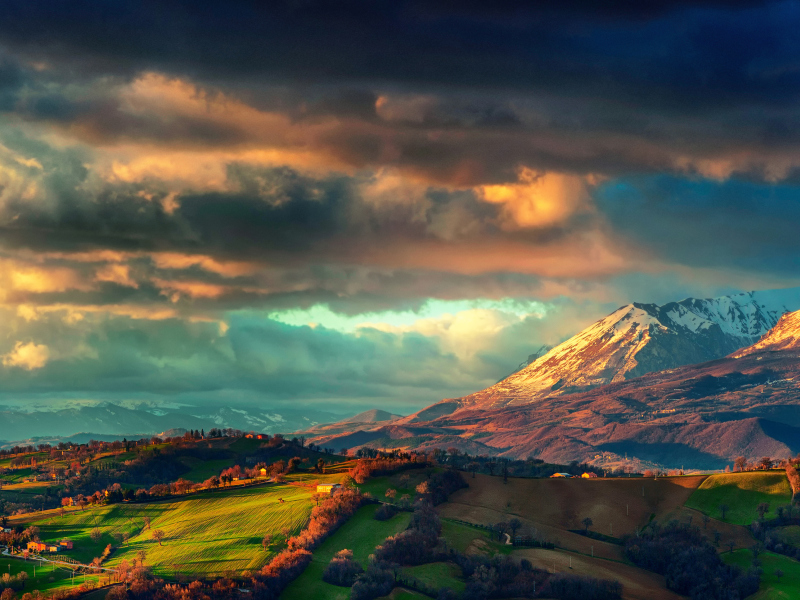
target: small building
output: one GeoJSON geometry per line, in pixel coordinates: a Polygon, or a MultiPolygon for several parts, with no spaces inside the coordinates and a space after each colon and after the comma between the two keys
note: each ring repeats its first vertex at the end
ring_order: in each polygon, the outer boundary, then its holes
{"type": "Polygon", "coordinates": [[[247,439],[253,439],[255,434],[249,433],[245,435],[246,440],[247,439]]]}
{"type": "Polygon", "coordinates": [[[256,439],[261,440],[263,440],[267,438],[267,435],[263,434],[257,434],[256,437],[256,439]]]}
{"type": "Polygon", "coordinates": [[[260,470],[260,476],[263,477],[267,478],[267,469],[262,467],[260,470]]]}
{"type": "Polygon", "coordinates": [[[2,531],[4,533],[12,533],[12,529],[10,528],[3,528],[2,531]]]}
{"type": "Polygon", "coordinates": [[[341,484],[337,483],[323,483],[317,485],[316,489],[317,493],[331,494],[340,489],[341,489],[341,484]]]}
{"type": "Polygon", "coordinates": [[[59,545],[64,549],[71,550],[73,549],[73,542],[70,540],[65,540],[67,539],[59,541],[59,545]]]}
{"type": "Polygon", "coordinates": [[[555,473],[550,476],[552,478],[572,478],[572,475],[568,473],[555,473]]]}
{"type": "Polygon", "coordinates": [[[598,476],[596,473],[592,472],[584,472],[581,476],[581,478],[597,478],[598,476]]]}
{"type": "Polygon", "coordinates": [[[47,546],[47,550],[48,552],[52,552],[54,553],[59,551],[59,546],[57,545],[49,545],[47,546]]]}

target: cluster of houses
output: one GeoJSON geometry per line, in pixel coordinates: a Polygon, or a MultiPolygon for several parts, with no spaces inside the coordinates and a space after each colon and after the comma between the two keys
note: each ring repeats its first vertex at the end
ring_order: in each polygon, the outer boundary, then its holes
{"type": "MultiPolygon", "coordinates": [[[[554,474],[549,477],[554,478],[575,478],[579,477],[568,473],[558,473],[554,473],[554,474]]],[[[579,478],[596,478],[599,476],[595,473],[591,472],[584,472],[579,478]]]]}
{"type": "Polygon", "coordinates": [[[55,553],[63,550],[73,550],[73,541],[65,539],[56,544],[37,541],[31,541],[27,543],[27,552],[38,552],[36,553],[47,552],[55,553]]]}

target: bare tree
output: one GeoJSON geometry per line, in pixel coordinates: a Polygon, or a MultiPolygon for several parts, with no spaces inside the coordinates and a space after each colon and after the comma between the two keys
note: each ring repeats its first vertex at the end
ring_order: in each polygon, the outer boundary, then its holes
{"type": "Polygon", "coordinates": [[[708,524],[710,521],[710,517],[707,515],[703,514],[701,518],[702,521],[704,526],[704,529],[707,529],[708,524]]]}
{"type": "Polygon", "coordinates": [[[142,550],[139,550],[136,555],[136,558],[139,562],[140,566],[143,566],[145,562],[146,558],[146,551],[142,550]]]}
{"type": "Polygon", "coordinates": [[[263,537],[262,542],[262,547],[264,551],[268,550],[272,543],[272,534],[268,534],[263,537]]]}
{"type": "Polygon", "coordinates": [[[93,528],[90,534],[90,539],[91,537],[92,541],[96,543],[100,541],[102,534],[98,527],[94,527],[96,528],[93,528]]]}
{"type": "Polygon", "coordinates": [[[148,516],[144,516],[143,519],[143,529],[146,530],[150,529],[151,522],[151,518],[148,516]]]}
{"type": "Polygon", "coordinates": [[[589,527],[593,526],[593,521],[590,517],[586,517],[580,522],[584,525],[584,529],[585,535],[589,535],[588,534],[589,527]]]}
{"type": "Polygon", "coordinates": [[[722,520],[726,520],[726,514],[729,509],[729,505],[722,503],[724,504],[720,504],[718,508],[719,508],[720,512],[721,512],[722,520]]]}
{"type": "Polygon", "coordinates": [[[734,470],[744,471],[747,466],[747,461],[746,457],[742,456],[737,456],[734,461],[734,470]]]}
{"type": "Polygon", "coordinates": [[[763,502],[758,505],[757,510],[760,520],[764,520],[765,515],[770,511],[770,507],[769,503],[765,502],[763,502]]]}

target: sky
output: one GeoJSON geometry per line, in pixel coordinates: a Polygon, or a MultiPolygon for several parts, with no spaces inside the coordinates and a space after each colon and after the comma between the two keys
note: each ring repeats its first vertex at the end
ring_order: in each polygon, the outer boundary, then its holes
{"type": "Polygon", "coordinates": [[[323,407],[344,412],[380,407],[402,413],[493,385],[544,345],[555,345],[621,305],[797,286],[800,251],[800,5],[796,2],[705,1],[599,2],[248,1],[4,0],[0,13],[0,404],[34,405],[96,400],[323,407]]]}

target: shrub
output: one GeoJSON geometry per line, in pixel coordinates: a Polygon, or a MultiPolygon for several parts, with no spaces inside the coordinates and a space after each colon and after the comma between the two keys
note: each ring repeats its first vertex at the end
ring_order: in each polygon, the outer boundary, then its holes
{"type": "Polygon", "coordinates": [[[365,571],[358,562],[353,559],[352,551],[345,549],[340,551],[335,555],[326,568],[322,577],[325,582],[335,585],[349,587],[353,585],[357,577],[365,571]]]}
{"type": "Polygon", "coordinates": [[[383,521],[387,520],[391,518],[397,513],[397,509],[393,506],[389,504],[383,504],[375,511],[374,518],[376,520],[383,521]]]}

